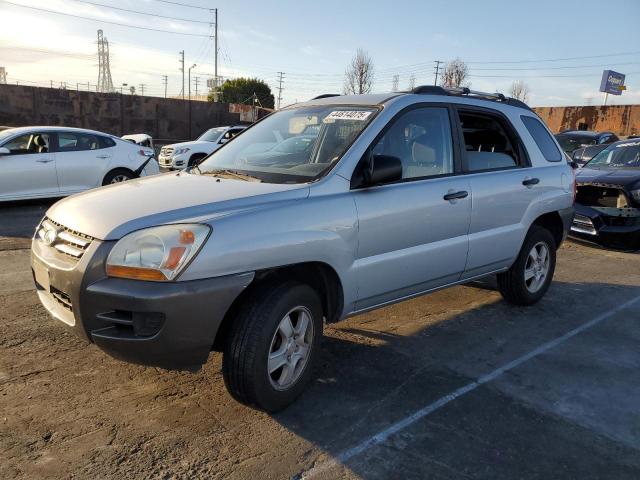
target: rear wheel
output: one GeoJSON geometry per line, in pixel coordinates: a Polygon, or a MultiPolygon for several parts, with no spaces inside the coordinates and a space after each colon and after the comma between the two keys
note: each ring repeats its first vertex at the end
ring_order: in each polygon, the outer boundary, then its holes
{"type": "Polygon", "coordinates": [[[124,182],[129,180],[135,178],[135,175],[130,171],[126,169],[116,169],[111,171],[104,177],[102,185],[106,185],[124,182]]]}
{"type": "Polygon", "coordinates": [[[555,269],[556,257],[556,245],[553,235],[546,229],[535,224],[530,229],[517,259],[509,270],[497,275],[498,288],[503,297],[509,302],[518,305],[531,305],[539,301],[545,294],[552,280],[555,269]]]}
{"type": "Polygon", "coordinates": [[[292,403],[304,390],[311,379],[313,366],[318,357],[322,332],[322,308],[319,296],[310,286],[296,282],[289,282],[265,284],[252,294],[241,308],[233,323],[226,342],[223,358],[223,374],[226,386],[233,397],[242,403],[271,412],[280,410],[292,403]]]}

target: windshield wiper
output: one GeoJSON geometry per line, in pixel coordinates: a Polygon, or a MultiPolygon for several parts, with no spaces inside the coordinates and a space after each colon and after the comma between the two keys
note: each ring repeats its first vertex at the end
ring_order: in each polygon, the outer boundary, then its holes
{"type": "Polygon", "coordinates": [[[260,178],[241,172],[235,170],[227,169],[218,169],[220,170],[215,170],[203,172],[199,173],[202,175],[208,175],[215,176],[223,178],[234,178],[241,179],[246,181],[263,182],[260,178]]]}

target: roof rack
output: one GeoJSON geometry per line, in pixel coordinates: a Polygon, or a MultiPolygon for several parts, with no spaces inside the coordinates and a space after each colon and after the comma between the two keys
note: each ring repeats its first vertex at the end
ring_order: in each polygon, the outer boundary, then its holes
{"type": "Polygon", "coordinates": [[[501,102],[510,105],[531,110],[531,108],[523,102],[513,98],[507,97],[501,93],[491,93],[476,91],[470,89],[466,87],[444,87],[429,85],[423,85],[413,89],[410,93],[417,94],[445,95],[452,96],[463,96],[461,95],[472,96],[481,99],[501,102]]]}
{"type": "Polygon", "coordinates": [[[314,100],[326,98],[340,96],[340,94],[333,94],[329,93],[327,94],[322,94],[312,98],[311,100],[314,100]]]}

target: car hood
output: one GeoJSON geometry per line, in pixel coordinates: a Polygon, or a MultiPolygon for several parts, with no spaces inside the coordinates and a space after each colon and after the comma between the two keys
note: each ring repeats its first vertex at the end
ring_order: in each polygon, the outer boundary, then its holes
{"type": "Polygon", "coordinates": [[[213,148],[216,144],[212,142],[204,141],[199,141],[195,141],[182,142],[165,146],[174,148],[174,151],[179,148],[201,148],[208,149],[213,148]]]}
{"type": "Polygon", "coordinates": [[[46,216],[72,230],[103,240],[115,240],[135,230],[152,226],[172,223],[203,222],[239,211],[256,208],[272,202],[297,200],[309,196],[309,186],[302,184],[273,184],[189,174],[182,172],[147,177],[91,190],[63,199],[52,206],[47,212],[46,216]]]}
{"type": "Polygon", "coordinates": [[[634,185],[640,182],[640,169],[611,168],[605,169],[590,168],[587,166],[579,170],[576,175],[577,184],[593,184],[614,185],[629,188],[633,188],[634,185]]]}

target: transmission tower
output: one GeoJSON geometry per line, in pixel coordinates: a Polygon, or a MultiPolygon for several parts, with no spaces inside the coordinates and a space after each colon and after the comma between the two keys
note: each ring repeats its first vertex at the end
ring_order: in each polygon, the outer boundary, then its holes
{"type": "Polygon", "coordinates": [[[97,90],[98,92],[109,93],[114,91],[110,69],[109,50],[109,46],[107,38],[103,36],[103,31],[98,29],[98,61],[99,69],[97,90]]]}

